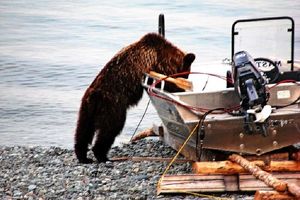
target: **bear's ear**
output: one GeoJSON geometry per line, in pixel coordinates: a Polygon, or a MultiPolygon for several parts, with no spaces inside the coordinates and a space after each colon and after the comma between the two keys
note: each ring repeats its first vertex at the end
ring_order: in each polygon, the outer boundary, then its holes
{"type": "Polygon", "coordinates": [[[185,55],[183,61],[183,66],[184,68],[189,67],[190,67],[192,63],[195,59],[196,58],[195,54],[191,53],[189,53],[185,55]]]}

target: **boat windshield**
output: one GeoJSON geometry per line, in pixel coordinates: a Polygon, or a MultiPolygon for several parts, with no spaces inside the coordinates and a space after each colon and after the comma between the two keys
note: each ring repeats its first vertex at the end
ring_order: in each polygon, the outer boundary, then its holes
{"type": "Polygon", "coordinates": [[[289,71],[293,70],[293,56],[294,52],[293,47],[294,39],[294,23],[292,18],[288,17],[278,17],[276,18],[267,18],[255,19],[239,20],[234,23],[232,27],[232,56],[239,51],[246,51],[254,58],[267,58],[275,61],[278,66],[280,71],[289,71]]]}

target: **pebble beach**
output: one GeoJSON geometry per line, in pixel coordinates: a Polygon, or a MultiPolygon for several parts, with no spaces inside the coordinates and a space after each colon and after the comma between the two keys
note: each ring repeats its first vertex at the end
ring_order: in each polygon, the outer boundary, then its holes
{"type": "MultiPolygon", "coordinates": [[[[7,146],[0,146],[0,199],[74,199],[78,200],[91,199],[199,199],[199,197],[184,194],[166,195],[156,195],[156,189],[157,183],[168,163],[163,161],[133,161],[129,160],[117,161],[109,161],[105,163],[81,164],[77,162],[73,150],[54,147],[44,147],[36,146],[32,147],[18,146],[9,147],[7,146]]],[[[117,146],[112,148],[109,154],[109,158],[132,157],[157,157],[170,158],[175,155],[175,151],[158,140],[144,139],[134,143],[117,146]]],[[[184,163],[174,163],[168,174],[180,174],[191,173],[191,164],[188,162],[184,163]]],[[[217,194],[220,199],[247,199],[246,196],[239,195],[217,194]]],[[[94,157],[90,152],[88,157],[94,157]]]]}

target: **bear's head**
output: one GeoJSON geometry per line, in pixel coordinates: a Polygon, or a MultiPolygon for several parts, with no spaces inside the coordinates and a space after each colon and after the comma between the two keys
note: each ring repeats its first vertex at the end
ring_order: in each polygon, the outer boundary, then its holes
{"type": "MultiPolygon", "coordinates": [[[[189,72],[191,69],[191,65],[192,63],[195,59],[195,55],[192,53],[185,53],[164,38],[158,34],[154,33],[150,33],[146,35],[141,39],[141,40],[143,44],[151,48],[155,54],[156,58],[155,61],[156,61],[151,70],[162,74],[169,75],[170,75],[183,72],[189,72]]],[[[187,78],[188,78],[188,74],[186,75],[180,77],[187,78]]]]}

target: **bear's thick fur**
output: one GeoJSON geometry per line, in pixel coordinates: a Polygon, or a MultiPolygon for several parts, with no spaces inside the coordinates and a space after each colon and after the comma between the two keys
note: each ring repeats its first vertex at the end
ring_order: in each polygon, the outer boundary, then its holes
{"type": "Polygon", "coordinates": [[[123,128],[126,118],[127,109],[137,104],[141,98],[143,93],[143,88],[141,85],[144,73],[155,71],[164,74],[169,75],[185,71],[190,71],[190,67],[195,58],[195,54],[186,54],[159,35],[154,33],[149,33],[136,42],[124,48],[113,57],[105,66],[87,89],[82,99],[75,137],[75,153],[80,163],[92,163],[91,159],[87,158],[88,145],[92,143],[95,133],[96,136],[92,150],[95,156],[99,162],[103,162],[107,160],[107,154],[117,136],[123,128]]]}

